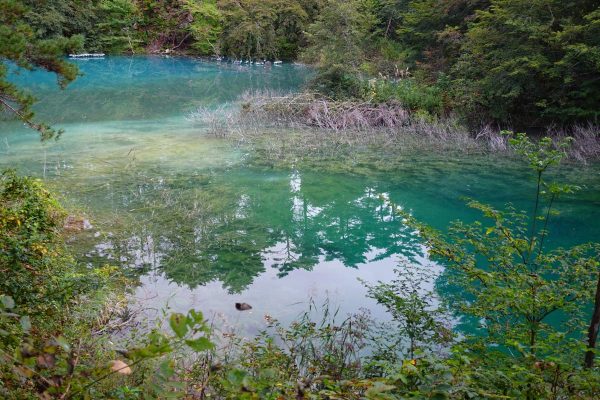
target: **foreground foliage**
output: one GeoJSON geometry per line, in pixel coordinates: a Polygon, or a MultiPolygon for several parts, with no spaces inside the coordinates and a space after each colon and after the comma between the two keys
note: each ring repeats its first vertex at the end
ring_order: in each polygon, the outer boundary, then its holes
{"type": "Polygon", "coordinates": [[[173,335],[168,335],[158,330],[151,330],[126,351],[127,362],[119,358],[102,332],[110,332],[109,324],[117,311],[111,304],[111,294],[123,290],[122,274],[112,266],[93,269],[77,264],[64,246],[63,235],[64,212],[53,197],[35,179],[19,177],[9,170],[0,177],[0,268],[3,278],[0,286],[0,397],[8,399],[41,398],[130,398],[128,393],[164,398],[181,386],[171,380],[174,374],[173,361],[168,358],[161,363],[149,361],[185,348],[193,352],[203,352],[213,347],[207,336],[209,331],[201,313],[190,311],[187,315],[171,314],[169,321],[173,335]],[[131,376],[134,365],[142,373],[135,378],[140,389],[129,390],[125,377],[131,376]],[[150,367],[157,369],[148,375],[150,367]]]}
{"type": "MultiPolygon", "coordinates": [[[[491,374],[495,382],[510,369],[519,368],[520,376],[510,375],[506,395],[530,398],[556,398],[580,395],[571,385],[591,385],[591,395],[598,392],[598,372],[593,370],[596,338],[600,321],[598,314],[598,282],[600,278],[599,247],[597,243],[588,243],[565,249],[549,245],[548,220],[557,213],[553,208],[558,196],[572,194],[578,187],[544,181],[548,169],[559,164],[570,141],[565,140],[556,147],[548,137],[534,145],[524,134],[518,134],[509,141],[516,152],[526,159],[536,178],[536,189],[532,213],[518,212],[510,204],[505,212],[473,200],[468,205],[480,211],[489,224],[479,221],[469,224],[456,221],[445,235],[417,222],[409,213],[403,213],[407,223],[417,229],[426,242],[431,256],[442,261],[446,267],[444,284],[457,288],[456,294],[445,299],[464,319],[479,325],[479,332],[468,336],[458,346],[470,356],[481,361],[491,372],[494,365],[501,374],[491,374]]],[[[376,298],[389,307],[394,305],[393,301],[415,301],[403,293],[376,298]]],[[[421,310],[420,315],[429,315],[431,311],[421,310]]],[[[379,286],[378,291],[384,290],[387,286],[379,286]]]]}

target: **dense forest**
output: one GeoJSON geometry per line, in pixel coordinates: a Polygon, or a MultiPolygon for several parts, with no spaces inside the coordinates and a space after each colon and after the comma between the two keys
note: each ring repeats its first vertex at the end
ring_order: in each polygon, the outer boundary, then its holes
{"type": "MultiPolygon", "coordinates": [[[[264,0],[194,0],[10,1],[2,1],[2,19],[15,27],[22,23],[32,30],[27,35],[43,41],[69,37],[71,51],[77,43],[81,50],[115,54],[166,53],[178,52],[192,55],[226,57],[232,60],[300,60],[315,65],[320,72],[313,85],[314,90],[334,98],[358,98],[376,102],[397,102],[412,109],[439,115],[458,115],[474,127],[491,123],[512,128],[544,127],[552,124],[561,126],[598,121],[600,106],[600,12],[596,1],[450,0],[264,0]],[[9,11],[15,7],[20,9],[17,16],[9,11]]],[[[4,33],[2,54],[11,58],[14,52],[4,33]]]]}
{"type": "MultiPolygon", "coordinates": [[[[600,3],[587,0],[0,0],[0,99],[1,157],[16,163],[0,173],[0,398],[13,399],[401,399],[598,399],[600,394],[597,338],[600,330],[600,244],[594,236],[597,221],[600,96],[600,3]],[[339,317],[333,303],[308,301],[308,310],[289,325],[244,301],[225,298],[235,316],[266,313],[251,337],[236,334],[198,310],[172,312],[165,306],[154,320],[130,309],[131,294],[147,280],[167,279],[167,291],[200,289],[217,282],[228,295],[245,293],[268,268],[270,286],[297,272],[312,273],[321,263],[339,261],[344,273],[393,257],[392,281],[358,281],[362,289],[387,317],[378,321],[366,310],[339,317]],[[162,99],[175,81],[195,96],[193,79],[206,72],[216,82],[201,88],[206,97],[247,72],[234,66],[252,63],[253,72],[268,82],[281,62],[301,64],[310,76],[299,94],[242,94],[236,104],[195,101],[196,112],[153,115],[164,101],[183,102],[181,92],[162,99]],[[54,74],[61,90],[82,77],[69,54],[104,53],[113,75],[98,85],[79,86],[72,101],[58,102],[57,109],[80,102],[72,120],[52,126],[36,116],[36,94],[15,77],[40,69],[54,74]],[[95,109],[133,89],[159,104],[152,109],[139,104],[138,122],[129,114],[111,119],[112,108],[91,123],[95,109]],[[116,59],[130,61],[139,56],[152,60],[123,79],[116,59]],[[14,118],[41,134],[41,143],[27,142],[14,118]],[[417,218],[439,213],[435,228],[417,218]],[[151,64],[176,57],[197,63],[151,64]],[[440,181],[453,180],[455,192],[445,193],[440,181]],[[490,133],[488,147],[478,145],[482,132],[490,133]],[[208,64],[224,69],[188,72],[208,64]],[[88,104],[98,88],[107,96],[88,104]],[[167,74],[151,75],[151,67],[164,67],[167,74]],[[495,200],[494,205],[477,199],[479,194],[495,200]],[[68,143],[69,128],[80,134],[68,143]],[[40,177],[20,176],[23,170],[40,177]]],[[[47,103],[53,92],[42,84],[47,103]]]]}

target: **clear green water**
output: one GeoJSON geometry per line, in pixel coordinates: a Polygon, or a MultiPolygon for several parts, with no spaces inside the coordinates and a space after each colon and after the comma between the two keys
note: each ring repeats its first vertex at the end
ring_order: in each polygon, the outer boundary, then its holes
{"type": "MultiPolygon", "coordinates": [[[[77,61],[84,75],[65,91],[57,90],[53,76],[39,72],[21,74],[16,80],[36,90],[39,98],[38,116],[67,130],[58,142],[40,144],[36,134],[13,122],[0,122],[0,167],[14,167],[24,173],[41,176],[62,195],[67,205],[87,212],[94,227],[74,243],[87,263],[116,263],[129,267],[142,282],[133,295],[149,308],[196,309],[218,315],[242,331],[253,333],[262,327],[264,313],[288,321],[306,308],[310,296],[320,301],[327,297],[345,314],[368,306],[376,317],[384,317],[382,310],[364,296],[365,291],[357,277],[372,282],[391,279],[400,259],[428,264],[417,237],[400,223],[378,197],[383,194],[429,224],[442,229],[453,219],[473,220],[478,215],[464,206],[463,196],[474,197],[496,205],[511,202],[521,209],[532,206],[532,188],[527,170],[515,162],[493,157],[463,157],[423,154],[402,155],[398,170],[365,174],[336,174],[315,170],[258,169],[247,166],[248,152],[224,140],[211,138],[185,117],[198,106],[215,107],[234,100],[241,93],[249,89],[298,90],[310,72],[293,64],[270,68],[226,65],[179,58],[135,57],[113,57],[102,60],[77,61]],[[252,304],[253,311],[239,314],[232,305],[239,300],[252,304]]],[[[569,166],[560,176],[585,186],[576,197],[563,199],[558,206],[563,213],[552,221],[552,245],[570,245],[600,238],[600,169],[596,166],[569,166]]]]}

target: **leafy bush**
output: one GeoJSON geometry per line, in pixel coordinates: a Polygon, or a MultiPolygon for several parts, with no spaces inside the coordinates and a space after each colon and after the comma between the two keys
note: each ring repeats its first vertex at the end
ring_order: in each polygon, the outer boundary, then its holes
{"type": "Polygon", "coordinates": [[[212,349],[213,345],[207,336],[210,332],[201,313],[192,310],[186,314],[172,314],[169,321],[174,335],[168,335],[161,330],[155,329],[143,335],[136,346],[118,355],[114,352],[83,341],[79,338],[71,340],[62,335],[55,335],[43,340],[39,336],[39,327],[30,323],[29,317],[18,315],[12,298],[0,295],[0,396],[7,399],[39,398],[46,399],[103,399],[124,398],[128,399],[145,398],[180,398],[184,396],[186,386],[176,374],[176,354],[181,352],[202,353],[212,349]],[[15,319],[20,321],[20,326],[11,328],[15,319]]]}
{"type": "Polygon", "coordinates": [[[238,399],[256,399],[302,398],[310,394],[319,398],[325,398],[325,389],[345,380],[358,378],[361,370],[361,353],[367,345],[367,332],[370,320],[367,314],[360,314],[347,317],[339,322],[336,311],[327,302],[321,307],[317,307],[311,301],[309,310],[287,327],[267,315],[268,328],[250,341],[234,341],[223,354],[234,353],[235,357],[227,359],[218,354],[215,356],[223,361],[209,379],[209,384],[216,393],[217,398],[238,399]]]}
{"type": "Polygon", "coordinates": [[[434,115],[441,115],[445,109],[444,99],[442,91],[439,87],[420,83],[415,78],[406,78],[395,81],[378,79],[370,81],[369,87],[371,99],[375,102],[398,102],[405,108],[415,111],[424,111],[434,115]]]}
{"type": "Polygon", "coordinates": [[[308,84],[309,89],[314,91],[320,94],[335,100],[341,100],[351,98],[358,98],[362,97],[364,86],[360,79],[355,75],[351,73],[344,67],[340,65],[334,65],[320,70],[308,84]]]}
{"type": "Polygon", "coordinates": [[[408,359],[415,359],[418,353],[438,351],[452,342],[454,335],[449,328],[450,324],[447,320],[448,310],[439,304],[440,300],[434,290],[436,276],[426,267],[415,266],[405,261],[396,271],[398,278],[389,283],[380,282],[376,285],[366,284],[368,291],[368,295],[384,306],[392,318],[392,324],[383,324],[386,330],[392,329],[395,333],[392,337],[382,334],[374,344],[375,351],[371,357],[375,360],[381,358],[385,360],[408,359]],[[426,288],[431,285],[431,289],[426,288]]]}
{"type": "Polygon", "coordinates": [[[65,216],[64,211],[46,189],[35,178],[19,177],[12,171],[7,171],[0,175],[0,270],[4,278],[0,282],[0,292],[11,297],[29,313],[51,312],[49,308],[63,304],[72,294],[69,281],[75,270],[74,261],[65,251],[60,235],[65,216]]]}
{"type": "Polygon", "coordinates": [[[133,393],[160,398],[182,393],[182,384],[174,379],[174,353],[186,349],[199,354],[213,348],[202,313],[191,311],[186,315],[172,314],[169,322],[174,335],[168,335],[160,330],[153,330],[136,341],[136,346],[124,352],[127,362],[118,359],[114,350],[105,346],[103,338],[91,332],[102,332],[102,327],[96,326],[99,316],[92,303],[93,297],[99,297],[103,305],[108,299],[102,291],[107,287],[111,290],[123,290],[123,283],[116,281],[120,275],[112,266],[93,269],[77,264],[64,246],[62,235],[65,212],[39,181],[33,178],[17,176],[13,171],[5,171],[0,177],[0,268],[3,278],[0,282],[0,397],[8,399],[39,398],[136,398],[133,393]],[[105,380],[111,380],[111,384],[103,386],[105,380]],[[129,374],[133,379],[127,381],[129,374]]]}
{"type": "MultiPolygon", "coordinates": [[[[485,387],[494,393],[527,398],[556,398],[577,393],[584,398],[593,398],[600,389],[597,374],[581,367],[592,368],[600,305],[597,301],[591,319],[587,314],[588,306],[599,293],[600,263],[597,258],[600,248],[597,243],[582,244],[568,249],[559,248],[553,249],[548,246],[548,221],[556,213],[553,207],[558,196],[573,193],[576,187],[543,180],[549,167],[557,165],[564,156],[570,140],[565,140],[557,144],[547,137],[534,144],[523,134],[518,134],[509,140],[516,152],[527,160],[536,177],[535,203],[531,214],[516,211],[510,205],[505,212],[476,201],[470,201],[468,205],[480,211],[489,224],[479,221],[469,224],[456,221],[445,235],[417,222],[410,214],[403,212],[405,222],[416,229],[425,240],[431,256],[443,262],[446,267],[445,280],[457,289],[456,294],[445,299],[460,315],[480,322],[478,332],[467,336],[457,349],[477,363],[493,384],[485,387]],[[574,381],[583,386],[574,388],[574,381]],[[589,385],[582,382],[590,378],[589,385]]],[[[414,315],[412,304],[420,305],[417,322],[427,315],[423,301],[414,301],[414,292],[396,291],[388,285],[383,284],[371,289],[372,295],[394,312],[404,321],[414,315]]]]}

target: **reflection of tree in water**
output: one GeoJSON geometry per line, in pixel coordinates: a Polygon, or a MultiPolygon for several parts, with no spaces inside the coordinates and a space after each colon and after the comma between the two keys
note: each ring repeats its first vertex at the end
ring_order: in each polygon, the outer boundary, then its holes
{"type": "Polygon", "coordinates": [[[290,252],[299,255],[296,259],[288,258],[277,265],[281,275],[298,268],[311,269],[322,256],[326,261],[339,259],[345,266],[354,268],[361,264],[399,254],[411,255],[418,249],[415,238],[407,234],[390,208],[379,198],[380,194],[376,188],[365,187],[364,183],[335,176],[303,175],[302,180],[298,174],[291,177],[291,189],[292,206],[287,210],[290,214],[281,226],[283,240],[290,252]],[[367,258],[377,250],[377,256],[367,258]]]}
{"type": "Polygon", "coordinates": [[[169,280],[192,288],[213,281],[219,281],[231,292],[242,291],[253,282],[254,278],[265,271],[266,260],[270,261],[281,277],[296,269],[310,270],[322,260],[338,260],[348,267],[355,268],[359,265],[401,254],[410,257],[417,255],[420,251],[417,238],[408,231],[387,204],[380,199],[381,188],[368,186],[364,180],[357,178],[311,174],[239,171],[215,175],[193,176],[176,176],[168,178],[155,178],[139,184],[137,189],[118,194],[122,204],[135,213],[140,224],[133,224],[118,237],[128,237],[124,244],[112,239],[111,249],[119,249],[121,259],[140,267],[140,259],[152,259],[151,268],[163,273],[169,280]]]}

